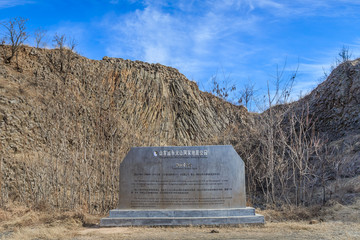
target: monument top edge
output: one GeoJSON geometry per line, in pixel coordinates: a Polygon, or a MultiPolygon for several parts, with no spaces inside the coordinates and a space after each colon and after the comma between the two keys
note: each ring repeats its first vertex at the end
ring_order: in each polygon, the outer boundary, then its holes
{"type": "Polygon", "coordinates": [[[149,146],[135,147],[131,147],[131,149],[138,149],[153,148],[151,149],[156,148],[173,148],[171,149],[176,148],[191,148],[208,147],[230,147],[234,148],[233,147],[232,145],[201,145],[193,146],[189,146],[183,145],[185,146],[149,146]]]}

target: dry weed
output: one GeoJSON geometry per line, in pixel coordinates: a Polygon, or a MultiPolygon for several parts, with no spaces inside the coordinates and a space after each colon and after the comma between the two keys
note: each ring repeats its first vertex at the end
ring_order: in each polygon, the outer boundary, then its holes
{"type": "Polygon", "coordinates": [[[305,220],[309,220],[318,216],[319,214],[320,207],[318,206],[308,207],[304,207],[300,206],[298,207],[290,205],[285,205],[276,209],[256,210],[256,212],[265,216],[265,220],[268,222],[279,222],[293,220],[298,221],[305,220]]]}
{"type": "MultiPolygon", "coordinates": [[[[2,214],[6,220],[0,223],[0,235],[4,239],[74,239],[83,240],[106,239],[131,239],[135,240],[146,239],[258,239],[302,239],[306,238],[315,239],[360,239],[360,222],[353,222],[333,221],[327,220],[324,222],[316,220],[312,221],[304,221],[285,220],[292,218],[296,219],[296,213],[301,213],[307,217],[312,210],[303,208],[285,208],[280,211],[270,210],[261,211],[261,213],[266,214],[269,219],[264,226],[241,225],[237,226],[211,227],[198,226],[200,227],[131,227],[109,228],[100,228],[88,227],[98,223],[102,216],[90,215],[80,212],[48,212],[34,211],[25,207],[18,206],[16,210],[2,210],[2,214]],[[13,219],[6,219],[13,213],[13,219]]],[[[324,207],[329,212],[320,212],[326,214],[339,214],[344,210],[344,206],[334,203],[333,205],[324,207]]],[[[359,208],[360,200],[358,203],[351,206],[351,209],[359,208]]]]}
{"type": "Polygon", "coordinates": [[[101,216],[95,215],[91,215],[77,211],[63,212],[59,210],[53,211],[48,210],[44,211],[33,210],[24,206],[13,204],[8,204],[7,206],[0,210],[0,239],[64,239],[69,238],[80,228],[84,226],[92,226],[99,223],[101,216]]]}
{"type": "Polygon", "coordinates": [[[351,222],[355,222],[360,223],[360,199],[358,199],[354,204],[348,205],[343,205],[338,202],[334,201],[329,201],[327,205],[323,208],[321,210],[321,217],[326,221],[334,221],[351,222]]]}
{"type": "Polygon", "coordinates": [[[328,223],[310,224],[304,221],[296,222],[291,220],[290,222],[270,223],[266,223],[264,227],[254,226],[228,227],[186,227],[164,228],[125,227],[117,228],[83,229],[79,229],[75,239],[83,240],[104,239],[131,239],[135,240],[146,239],[230,239],[316,239],[359,239],[360,235],[360,225],[355,223],[330,222],[328,223]]]}
{"type": "Polygon", "coordinates": [[[75,235],[74,234],[73,232],[74,228],[69,228],[65,226],[57,226],[49,227],[43,226],[39,226],[37,227],[27,227],[15,230],[11,236],[11,239],[15,240],[34,239],[68,239],[75,235]]]}

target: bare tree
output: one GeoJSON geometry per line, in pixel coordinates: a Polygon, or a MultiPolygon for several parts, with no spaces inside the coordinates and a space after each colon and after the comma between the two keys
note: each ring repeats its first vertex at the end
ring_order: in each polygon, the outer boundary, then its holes
{"type": "Polygon", "coordinates": [[[344,45],[343,46],[341,50],[340,50],[338,54],[340,58],[340,59],[338,58],[336,59],[337,65],[341,63],[343,63],[351,59],[352,55],[351,51],[350,53],[349,51],[349,47],[344,45]]]}
{"type": "Polygon", "coordinates": [[[28,37],[28,33],[26,31],[26,23],[28,20],[21,17],[17,17],[12,19],[11,19],[7,22],[1,22],[0,25],[4,27],[5,29],[5,38],[9,43],[11,47],[11,52],[10,56],[6,57],[5,62],[10,63],[12,59],[17,53],[20,47],[21,47],[28,37]]]}
{"type": "Polygon", "coordinates": [[[55,49],[56,48],[60,48],[58,49],[63,50],[65,48],[66,38],[65,34],[59,35],[57,32],[54,36],[53,41],[55,49]]]}
{"type": "Polygon", "coordinates": [[[277,66],[276,74],[275,78],[274,76],[275,82],[274,84],[275,88],[274,92],[272,95],[271,93],[268,81],[267,86],[268,95],[267,97],[269,106],[268,107],[270,108],[275,105],[280,104],[288,103],[293,87],[297,74],[299,66],[299,64],[298,64],[296,69],[290,73],[289,77],[284,76],[287,63],[286,60],[283,66],[280,71],[278,64],[277,66]]]}
{"type": "Polygon", "coordinates": [[[220,81],[218,79],[218,73],[217,73],[213,76],[212,77],[212,88],[211,92],[216,96],[221,98],[225,100],[228,98],[230,93],[236,90],[236,89],[235,85],[228,86],[229,84],[230,75],[225,75],[224,71],[222,71],[223,79],[224,80],[220,81]]]}
{"type": "Polygon", "coordinates": [[[35,32],[35,34],[34,32],[35,38],[36,48],[38,48],[42,45],[45,45],[45,43],[43,43],[43,40],[46,35],[47,31],[41,28],[38,28],[35,32]]]}
{"type": "Polygon", "coordinates": [[[248,181],[248,189],[251,199],[255,200],[259,198],[258,190],[261,189],[264,202],[269,206],[274,206],[280,204],[306,205],[317,201],[314,197],[314,190],[317,185],[325,183],[319,183],[324,177],[320,175],[326,170],[319,171],[319,160],[323,159],[322,150],[324,143],[315,130],[316,119],[310,115],[309,106],[293,107],[283,103],[287,103],[292,90],[293,83],[296,77],[296,71],[290,74],[288,78],[284,78],[284,71],[285,67],[277,70],[274,84],[275,90],[271,92],[269,82],[267,88],[267,96],[264,97],[264,108],[266,111],[259,115],[256,129],[249,136],[249,141],[252,145],[242,149],[244,158],[246,161],[248,181]]]}
{"type": "Polygon", "coordinates": [[[64,66],[66,58],[65,54],[65,50],[66,38],[65,34],[60,35],[56,33],[53,39],[54,47],[59,49],[60,53],[60,57],[59,61],[60,67],[60,72],[63,72],[64,70],[64,66]]]}
{"type": "Polygon", "coordinates": [[[347,61],[351,60],[352,56],[352,54],[353,53],[349,52],[349,47],[345,45],[343,45],[343,46],[338,53],[338,56],[341,58],[335,57],[335,63],[331,64],[331,65],[328,71],[325,70],[323,66],[323,71],[324,75],[320,79],[321,82],[327,79],[332,71],[339,65],[347,61]]]}
{"type": "Polygon", "coordinates": [[[248,109],[249,109],[250,105],[250,103],[252,100],[254,96],[254,86],[256,86],[252,83],[250,82],[246,84],[245,84],[244,88],[240,91],[240,96],[238,102],[240,104],[244,106],[248,109]]]}
{"type": "Polygon", "coordinates": [[[75,51],[75,49],[78,45],[78,42],[75,38],[71,37],[70,37],[68,41],[68,46],[71,51],[75,51]]]}

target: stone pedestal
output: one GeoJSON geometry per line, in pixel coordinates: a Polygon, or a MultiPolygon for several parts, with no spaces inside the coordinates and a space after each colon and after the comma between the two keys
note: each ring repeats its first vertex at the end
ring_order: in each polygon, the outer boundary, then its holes
{"type": "Polygon", "coordinates": [[[198,146],[196,147],[148,147],[132,148],[120,165],[120,188],[118,209],[110,210],[110,216],[101,220],[100,226],[108,227],[113,226],[134,226],[149,225],[157,226],[162,225],[166,226],[179,225],[207,225],[264,223],[264,217],[256,214],[253,208],[246,207],[245,180],[245,174],[244,163],[235,151],[232,146],[198,146]]]}
{"type": "Polygon", "coordinates": [[[124,210],[116,209],[110,211],[110,217],[101,219],[100,225],[104,227],[123,226],[179,226],[190,225],[194,226],[199,225],[224,225],[247,224],[264,224],[264,216],[256,214],[254,208],[246,207],[248,208],[226,209],[204,209],[200,210],[196,209],[182,210],[124,210]]]}

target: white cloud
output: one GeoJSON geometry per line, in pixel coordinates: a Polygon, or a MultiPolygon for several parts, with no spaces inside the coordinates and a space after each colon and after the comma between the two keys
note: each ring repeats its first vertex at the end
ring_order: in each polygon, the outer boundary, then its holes
{"type": "Polygon", "coordinates": [[[294,0],[290,1],[276,0],[245,0],[241,1],[231,0],[225,0],[223,1],[218,1],[217,6],[221,8],[223,6],[232,5],[233,8],[237,6],[239,8],[247,8],[249,12],[254,12],[254,10],[263,10],[267,14],[269,14],[277,18],[291,18],[307,16],[323,16],[330,17],[347,16],[351,15],[356,16],[358,15],[360,5],[360,1],[356,0],[316,0],[318,1],[310,0],[294,0]]]}
{"type": "Polygon", "coordinates": [[[360,39],[358,39],[353,42],[355,43],[344,44],[345,46],[349,46],[349,52],[351,53],[351,57],[354,59],[360,58],[360,39]]]}
{"type": "Polygon", "coordinates": [[[206,70],[210,68],[214,71],[222,63],[231,63],[233,59],[249,54],[253,54],[255,50],[244,40],[240,38],[234,40],[233,35],[250,35],[257,34],[259,17],[248,15],[248,8],[243,9],[244,5],[238,6],[239,1],[224,1],[220,8],[218,1],[204,1],[201,9],[194,14],[188,14],[188,12],[194,11],[200,7],[194,2],[186,7],[183,1],[177,2],[178,8],[171,13],[161,7],[170,5],[164,1],[156,2],[148,1],[144,9],[120,16],[109,15],[104,18],[101,26],[107,30],[106,35],[110,36],[108,41],[107,55],[115,57],[123,57],[174,66],[190,78],[201,78],[200,73],[210,75],[206,70]],[[236,51],[242,53],[236,53],[233,49],[237,47],[236,51]],[[234,12],[234,8],[239,10],[234,12]]]}
{"type": "Polygon", "coordinates": [[[289,96],[290,101],[295,101],[303,97],[308,94],[314,89],[318,86],[319,82],[317,81],[306,81],[302,82],[297,82],[295,83],[291,93],[290,98],[289,96]]]}
{"type": "MultiPolygon", "coordinates": [[[[46,46],[51,48],[55,45],[53,41],[55,34],[60,35],[58,36],[65,35],[66,40],[64,45],[68,45],[70,40],[75,40],[78,44],[75,49],[75,50],[80,52],[80,54],[84,54],[81,49],[82,49],[82,43],[84,43],[86,39],[87,29],[85,25],[79,23],[69,22],[62,22],[57,25],[51,26],[47,29],[46,35],[44,41],[46,44],[46,46]]],[[[32,39],[28,41],[34,41],[34,39],[32,39]]]]}
{"type": "Polygon", "coordinates": [[[167,63],[169,60],[169,52],[166,46],[157,45],[151,45],[145,48],[144,49],[144,57],[147,62],[148,62],[167,63]]]}
{"type": "MultiPolygon", "coordinates": [[[[159,63],[177,68],[189,78],[206,85],[209,78],[219,69],[231,74],[231,80],[235,80],[237,84],[249,78],[254,80],[261,90],[266,86],[266,80],[271,79],[270,72],[275,69],[276,63],[282,64],[288,54],[297,54],[276,43],[276,39],[268,33],[273,30],[265,28],[276,25],[267,22],[279,22],[307,16],[321,16],[332,17],[341,14],[351,14],[360,4],[355,1],[349,1],[343,0],[338,2],[334,0],[325,1],[299,0],[288,1],[272,0],[245,0],[241,1],[233,0],[216,1],[212,0],[200,1],[187,1],[145,0],[142,8],[124,15],[108,15],[103,19],[101,26],[105,31],[107,51],[107,56],[127,58],[155,63],[159,63]],[[344,2],[356,8],[345,7],[343,12],[339,13],[339,6],[344,2]]],[[[324,74],[324,69],[328,70],[333,62],[338,50],[332,51],[326,49],[318,53],[309,56],[319,56],[318,60],[301,58],[297,80],[299,81],[294,87],[294,98],[302,92],[303,94],[312,89],[324,74]]],[[[286,68],[288,74],[297,68],[295,63],[286,68]]],[[[298,55],[292,57],[290,63],[297,62],[298,55]]]]}
{"type": "Polygon", "coordinates": [[[331,68],[336,66],[338,61],[341,60],[339,56],[339,52],[341,51],[342,46],[348,47],[350,59],[360,58],[360,40],[358,43],[356,40],[353,42],[347,42],[339,43],[337,47],[324,49],[316,54],[320,57],[311,58],[313,59],[308,59],[302,58],[302,62],[299,68],[300,72],[311,75],[313,79],[317,79],[322,78],[325,74],[330,74],[331,68]]]}
{"type": "Polygon", "coordinates": [[[171,64],[171,56],[178,46],[183,47],[188,40],[186,35],[181,28],[180,20],[158,10],[150,7],[148,7],[143,11],[138,10],[134,13],[123,17],[116,17],[115,24],[113,16],[107,18],[106,25],[112,25],[110,34],[114,37],[109,41],[113,43],[107,49],[109,55],[113,55],[117,56],[126,55],[136,57],[148,62],[159,62],[165,64],[171,64]],[[113,46],[120,44],[120,47],[113,46]],[[127,48],[124,47],[125,44],[127,48]]]}
{"type": "Polygon", "coordinates": [[[343,16],[358,15],[359,8],[360,6],[360,2],[356,0],[319,0],[315,1],[311,0],[294,0],[282,5],[281,11],[273,12],[274,15],[280,17],[290,17],[317,16],[336,17],[343,16]]]}
{"type": "Polygon", "coordinates": [[[323,61],[325,62],[319,63],[314,63],[312,64],[308,63],[304,63],[300,64],[299,69],[299,73],[309,75],[313,76],[310,78],[314,79],[318,79],[324,76],[324,71],[326,72],[330,67],[331,66],[331,62],[323,61]]]}
{"type": "MultiPolygon", "coordinates": [[[[334,67],[337,66],[336,59],[341,48],[341,44],[339,48],[327,49],[322,51],[317,58],[300,58],[301,63],[299,65],[298,75],[300,80],[296,79],[291,98],[295,100],[300,96],[303,96],[309,93],[319,84],[326,79],[326,75],[329,75],[334,67]]],[[[343,45],[349,47],[349,51],[352,55],[352,59],[356,58],[360,56],[360,42],[356,42],[352,43],[343,43],[343,45]]],[[[291,72],[291,70],[296,68],[295,64],[286,69],[291,72]]]]}
{"type": "Polygon", "coordinates": [[[0,3],[0,9],[4,8],[8,8],[20,5],[31,4],[29,3],[34,3],[34,1],[26,0],[1,0],[0,3]]]}
{"type": "Polygon", "coordinates": [[[275,1],[267,0],[249,0],[249,4],[255,8],[257,6],[261,8],[271,8],[280,10],[284,8],[284,5],[275,1]]]}

